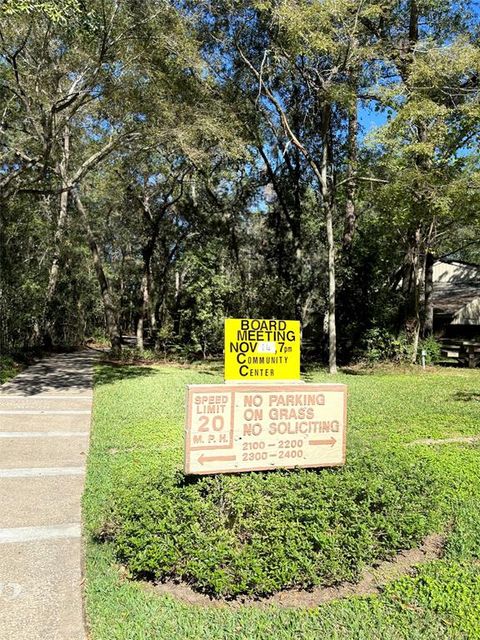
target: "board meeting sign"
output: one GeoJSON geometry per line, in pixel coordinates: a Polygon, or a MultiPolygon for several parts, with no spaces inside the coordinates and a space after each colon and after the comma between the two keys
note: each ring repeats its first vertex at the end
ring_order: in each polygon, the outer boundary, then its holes
{"type": "Polygon", "coordinates": [[[300,321],[249,319],[225,319],[225,381],[255,381],[300,380],[300,321]]]}
{"type": "Polygon", "coordinates": [[[187,392],[187,413],[185,447],[185,474],[225,473],[299,467],[321,467],[342,465],[345,461],[346,437],[346,384],[284,384],[278,385],[260,384],[190,385],[187,392]]]}

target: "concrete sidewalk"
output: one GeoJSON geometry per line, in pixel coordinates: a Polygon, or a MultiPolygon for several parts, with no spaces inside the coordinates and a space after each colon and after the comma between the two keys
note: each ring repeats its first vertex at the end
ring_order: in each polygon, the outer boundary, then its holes
{"type": "Polygon", "coordinates": [[[85,351],[52,356],[29,368],[0,388],[0,640],[85,640],[86,636],[83,616],[82,585],[81,499],[83,491],[86,456],[88,448],[92,401],[92,366],[97,356],[96,352],[85,351]]]}

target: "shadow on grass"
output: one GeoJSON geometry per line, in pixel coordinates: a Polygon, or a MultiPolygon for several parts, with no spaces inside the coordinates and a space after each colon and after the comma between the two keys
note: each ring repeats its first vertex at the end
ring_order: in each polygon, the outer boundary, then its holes
{"type": "Polygon", "coordinates": [[[152,367],[142,366],[124,365],[109,363],[99,365],[95,372],[94,385],[96,386],[115,383],[116,382],[141,377],[147,377],[158,373],[158,371],[152,367]]]}
{"type": "Polygon", "coordinates": [[[340,369],[341,373],[343,373],[347,375],[358,376],[367,376],[372,374],[373,372],[371,368],[360,368],[350,367],[346,366],[348,367],[341,367],[340,369]]]}
{"type": "Polygon", "coordinates": [[[315,363],[306,363],[302,364],[300,372],[302,380],[308,383],[314,382],[315,376],[326,374],[327,370],[322,366],[315,363]]]}
{"type": "Polygon", "coordinates": [[[469,402],[480,402],[480,392],[470,391],[464,392],[466,391],[459,391],[453,395],[453,398],[458,401],[469,402]]]}
{"type": "Polygon", "coordinates": [[[436,365],[443,368],[453,368],[457,369],[461,368],[465,368],[464,364],[460,362],[452,360],[441,360],[437,362],[436,361],[436,365]]]}
{"type": "Polygon", "coordinates": [[[217,365],[219,366],[214,366],[210,368],[200,368],[198,369],[198,373],[205,375],[214,376],[222,375],[223,373],[223,365],[217,365]]]}
{"type": "MultiPolygon", "coordinates": [[[[316,375],[323,375],[325,376],[330,375],[327,368],[325,366],[311,365],[306,364],[301,370],[302,376],[305,382],[313,382],[316,375]]],[[[338,366],[338,373],[357,376],[367,376],[372,374],[373,372],[372,368],[363,367],[363,368],[351,366],[338,366]]]]}

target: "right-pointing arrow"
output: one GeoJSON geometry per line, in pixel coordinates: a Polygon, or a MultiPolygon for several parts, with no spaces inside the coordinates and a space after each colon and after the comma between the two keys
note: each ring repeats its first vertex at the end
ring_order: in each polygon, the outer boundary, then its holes
{"type": "Polygon", "coordinates": [[[333,447],[336,442],[337,442],[335,438],[332,435],[329,439],[319,440],[310,440],[309,443],[311,445],[329,445],[333,447]]]}

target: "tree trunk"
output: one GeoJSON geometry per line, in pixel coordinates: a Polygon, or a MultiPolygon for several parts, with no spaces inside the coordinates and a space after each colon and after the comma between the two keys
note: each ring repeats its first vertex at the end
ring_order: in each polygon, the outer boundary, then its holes
{"type": "Polygon", "coordinates": [[[153,344],[157,344],[158,325],[157,320],[157,304],[150,301],[150,320],[151,332],[153,344]]]}
{"type": "MultiPolygon", "coordinates": [[[[279,276],[294,293],[295,303],[295,316],[302,323],[303,314],[306,298],[303,277],[305,262],[301,225],[302,219],[302,213],[300,193],[300,182],[301,174],[297,162],[291,163],[288,154],[285,154],[286,165],[292,180],[292,195],[295,201],[289,204],[287,199],[267,154],[260,143],[256,146],[263,159],[269,179],[272,185],[280,205],[274,230],[279,246],[283,246],[286,253],[286,246],[284,229],[280,222],[279,215],[281,210],[291,232],[293,241],[293,253],[291,261],[277,259],[277,272],[279,276]]],[[[241,265],[239,269],[245,288],[245,279],[241,265]]],[[[240,264],[237,256],[237,263],[240,264]]]]}
{"type": "Polygon", "coordinates": [[[408,335],[410,334],[412,341],[412,363],[417,361],[420,332],[421,327],[420,312],[420,293],[423,287],[424,269],[420,269],[420,257],[422,236],[420,226],[415,232],[413,244],[410,248],[411,269],[410,294],[407,300],[407,311],[405,327],[408,335]]]}
{"type": "Polygon", "coordinates": [[[156,321],[154,305],[155,295],[152,273],[152,260],[155,244],[158,237],[159,226],[158,223],[152,227],[152,233],[147,243],[142,249],[143,265],[143,270],[140,289],[137,328],[137,347],[142,353],[144,349],[144,325],[145,317],[148,316],[153,339],[155,340],[156,321]]]}
{"type": "Polygon", "coordinates": [[[173,322],[173,332],[175,337],[178,338],[180,334],[181,324],[180,298],[181,294],[181,290],[182,278],[180,273],[177,269],[175,272],[175,292],[174,299],[173,322]]]}
{"type": "Polygon", "coordinates": [[[332,195],[329,183],[328,168],[330,157],[330,138],[329,134],[330,126],[330,106],[328,105],[322,109],[322,147],[320,171],[320,184],[322,199],[322,205],[325,217],[328,249],[328,330],[329,360],[329,373],[337,373],[336,352],[336,304],[335,297],[336,289],[335,266],[335,243],[333,229],[333,202],[332,195]]]}
{"type": "Polygon", "coordinates": [[[143,354],[144,348],[144,318],[149,306],[148,276],[145,268],[142,277],[140,291],[139,306],[137,323],[136,334],[136,345],[139,352],[143,354]]]}
{"type": "Polygon", "coordinates": [[[427,249],[425,264],[425,289],[424,316],[423,337],[430,337],[433,333],[433,310],[434,312],[433,303],[433,270],[434,258],[432,252],[427,249]]]}
{"type": "Polygon", "coordinates": [[[357,162],[358,108],[356,91],[350,108],[348,118],[348,141],[347,164],[347,177],[345,215],[345,220],[343,240],[343,246],[345,250],[349,249],[352,243],[356,225],[356,186],[357,162]]]}
{"type": "Polygon", "coordinates": [[[336,303],[335,299],[336,289],[335,266],[335,249],[333,231],[333,217],[332,206],[326,208],[326,219],[328,250],[328,274],[329,278],[328,297],[328,326],[329,348],[329,373],[337,373],[336,352],[336,303]]]}
{"type": "Polygon", "coordinates": [[[91,253],[98,281],[100,286],[101,294],[104,306],[106,325],[107,331],[111,342],[112,352],[115,356],[119,356],[121,352],[121,336],[113,302],[109,283],[103,268],[102,260],[99,249],[91,228],[86,211],[80,198],[77,192],[75,192],[75,202],[80,215],[84,223],[88,243],[91,253]]]}
{"type": "Polygon", "coordinates": [[[154,344],[156,343],[157,331],[157,321],[155,313],[155,303],[157,296],[155,281],[152,274],[152,261],[155,243],[158,236],[158,232],[149,245],[149,252],[147,256],[144,256],[145,266],[146,286],[144,300],[144,308],[146,317],[148,317],[150,326],[150,337],[154,344]]]}
{"type": "Polygon", "coordinates": [[[44,345],[49,349],[52,345],[53,341],[52,332],[52,305],[59,278],[61,252],[67,217],[68,207],[69,193],[67,189],[68,185],[68,167],[70,148],[70,133],[67,125],[64,130],[63,137],[62,157],[61,161],[57,167],[57,171],[61,177],[61,185],[63,190],[60,195],[60,205],[55,234],[53,243],[54,249],[45,297],[43,318],[42,337],[44,345]]]}

